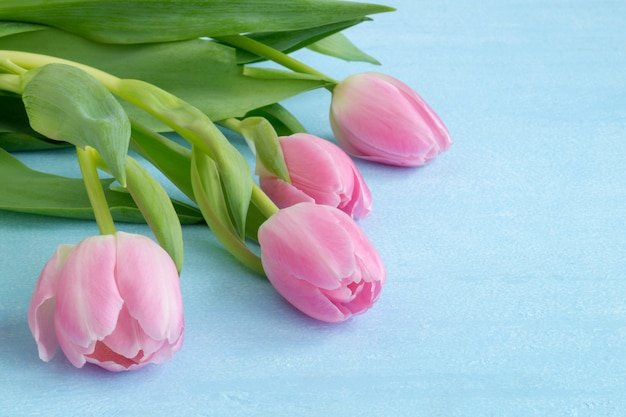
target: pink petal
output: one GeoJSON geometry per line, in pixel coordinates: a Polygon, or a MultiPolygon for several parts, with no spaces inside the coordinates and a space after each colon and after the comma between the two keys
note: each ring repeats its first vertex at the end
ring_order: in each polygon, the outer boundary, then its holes
{"type": "Polygon", "coordinates": [[[139,335],[141,331],[137,322],[130,314],[125,305],[120,312],[116,327],[112,333],[105,337],[102,341],[110,350],[126,358],[133,358],[138,355],[138,354],[142,348],[139,335]]]}
{"type": "Polygon", "coordinates": [[[61,270],[68,255],[73,249],[75,245],[60,245],[53,256],[45,265],[40,275],[31,300],[28,312],[28,322],[30,329],[37,344],[39,356],[42,360],[47,362],[53,357],[58,346],[54,322],[55,318],[55,313],[56,293],[61,270]]]}
{"type": "Polygon", "coordinates": [[[303,202],[314,202],[313,198],[290,184],[276,177],[260,177],[259,182],[262,189],[279,208],[284,208],[303,202]]]}
{"type": "Polygon", "coordinates": [[[183,313],[179,277],[176,267],[170,256],[158,245],[147,237],[119,232],[117,232],[117,284],[131,316],[135,318],[145,333],[154,340],[162,340],[166,339],[171,343],[178,340],[183,330],[183,313]]]}
{"type": "Polygon", "coordinates": [[[316,319],[327,322],[339,322],[344,321],[347,317],[342,310],[335,304],[330,301],[318,288],[306,281],[293,276],[291,279],[270,280],[277,292],[294,306],[304,313],[316,319]]]}
{"type": "Polygon", "coordinates": [[[266,262],[271,270],[277,271],[277,278],[283,275],[305,279],[314,286],[329,289],[339,288],[340,284],[340,278],[352,275],[355,268],[352,242],[345,230],[338,226],[338,221],[332,216],[328,215],[327,211],[340,213],[352,221],[346,214],[333,207],[318,205],[307,203],[302,203],[282,210],[275,214],[259,228],[259,240],[265,267],[266,262]]]}
{"type": "Polygon", "coordinates": [[[57,337],[61,332],[68,343],[72,343],[84,348],[93,345],[94,341],[100,340],[112,332],[116,325],[119,313],[123,304],[114,278],[116,262],[115,249],[115,240],[112,235],[90,237],[79,243],[68,257],[61,273],[58,285],[56,308],[56,319],[57,337]]]}

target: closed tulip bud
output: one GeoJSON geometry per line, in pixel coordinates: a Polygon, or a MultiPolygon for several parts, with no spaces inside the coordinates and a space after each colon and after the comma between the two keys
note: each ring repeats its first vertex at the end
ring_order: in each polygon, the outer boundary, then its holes
{"type": "Polygon", "coordinates": [[[336,207],[355,218],[364,218],[371,212],[372,200],[370,191],[354,162],[341,148],[330,142],[310,134],[300,133],[289,136],[280,137],[279,141],[290,177],[291,184],[277,177],[266,170],[259,170],[259,180],[261,188],[274,202],[280,209],[302,202],[309,202],[336,207]]]}
{"type": "Polygon", "coordinates": [[[118,371],[138,369],[148,364],[165,362],[182,347],[184,329],[182,303],[178,272],[171,258],[161,247],[145,236],[117,232],[116,234],[90,237],[75,245],[61,245],[45,266],[38,280],[29,308],[28,323],[38,346],[40,359],[50,361],[59,345],[73,366],[81,367],[88,361],[111,371],[118,371]]]}
{"type": "Polygon", "coordinates": [[[386,164],[402,166],[418,166],[426,164],[440,153],[447,150],[452,144],[448,131],[437,115],[417,93],[404,83],[390,76],[374,72],[351,75],[338,84],[334,90],[330,112],[331,126],[338,142],[351,155],[365,159],[386,164]]]}
{"type": "Polygon", "coordinates": [[[261,226],[258,233],[263,267],[274,288],[291,304],[309,316],[325,322],[340,322],[368,310],[379,297],[385,278],[385,270],[381,259],[373,245],[351,217],[334,207],[305,203],[301,203],[278,211],[261,226]]]}

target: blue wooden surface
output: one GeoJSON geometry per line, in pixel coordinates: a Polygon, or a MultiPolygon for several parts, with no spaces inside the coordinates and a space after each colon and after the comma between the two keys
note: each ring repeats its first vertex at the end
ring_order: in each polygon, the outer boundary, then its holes
{"type": "MultiPolygon", "coordinates": [[[[399,10],[346,32],[354,42],[383,62],[382,68],[340,62],[310,53],[298,53],[299,57],[337,78],[375,68],[396,76],[415,88],[436,109],[456,141],[451,150],[423,169],[401,169],[357,162],[374,194],[374,214],[360,223],[385,259],[389,278],[379,303],[366,314],[339,325],[320,324],[297,313],[279,297],[268,283],[253,276],[229,257],[204,227],[185,227],[186,260],[182,280],[186,319],[185,347],[168,363],[132,373],[112,374],[90,366],[76,370],[60,353],[49,364],[40,361],[26,322],[27,305],[38,273],[59,243],[74,243],[97,232],[94,224],[0,211],[0,415],[93,416],[141,415],[238,416],[626,416],[626,178],[626,3],[608,0],[512,0],[448,0],[433,2],[389,0],[399,10]]],[[[318,91],[285,102],[313,134],[331,137],[327,115],[329,94],[318,91]]],[[[78,175],[70,151],[52,154],[19,156],[34,167],[52,166],[58,172],[78,175]]],[[[121,225],[121,230],[150,233],[144,226],[121,225]]]]}

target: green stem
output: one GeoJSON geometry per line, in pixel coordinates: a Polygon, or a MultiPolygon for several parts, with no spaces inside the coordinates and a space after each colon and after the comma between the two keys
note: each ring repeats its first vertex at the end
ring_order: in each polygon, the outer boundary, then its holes
{"type": "Polygon", "coordinates": [[[0,74],[0,90],[6,91],[17,94],[21,95],[22,93],[21,79],[18,75],[10,74],[0,74]]]}
{"type": "Polygon", "coordinates": [[[254,184],[253,186],[251,199],[263,214],[265,216],[268,218],[280,210],[275,204],[261,189],[258,185],[254,184]]]}
{"type": "Polygon", "coordinates": [[[332,78],[325,74],[284,53],[255,40],[242,35],[230,35],[213,38],[216,40],[247,51],[277,63],[296,72],[313,75],[334,84],[326,88],[331,91],[338,82],[332,78]]]}
{"type": "Polygon", "coordinates": [[[92,206],[97,224],[99,228],[100,234],[104,235],[109,234],[115,234],[116,231],[113,219],[109,209],[101,182],[97,172],[94,152],[98,152],[94,149],[89,147],[84,148],[76,147],[79,164],[89,199],[92,206]]]}
{"type": "Polygon", "coordinates": [[[217,122],[218,124],[227,129],[231,131],[236,133],[241,134],[241,122],[239,119],[233,118],[227,118],[229,119],[224,119],[217,122]]]}

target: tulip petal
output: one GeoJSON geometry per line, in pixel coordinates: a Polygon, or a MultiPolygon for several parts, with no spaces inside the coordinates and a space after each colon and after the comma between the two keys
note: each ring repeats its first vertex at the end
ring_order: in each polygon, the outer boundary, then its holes
{"type": "Polygon", "coordinates": [[[114,330],[123,301],[117,288],[114,278],[114,274],[116,262],[115,253],[115,241],[113,235],[90,237],[79,243],[69,255],[61,273],[58,286],[55,321],[58,335],[60,330],[68,341],[84,348],[92,345],[94,341],[102,339],[114,330]]]}
{"type": "Polygon", "coordinates": [[[279,208],[284,208],[303,202],[316,202],[313,198],[297,188],[279,178],[271,176],[265,177],[259,177],[259,182],[262,189],[279,208]]]}
{"type": "Polygon", "coordinates": [[[425,102],[423,98],[407,85],[401,81],[397,79],[381,73],[377,73],[377,76],[395,86],[408,102],[412,103],[414,109],[418,111],[422,119],[428,126],[432,139],[437,145],[434,157],[439,153],[448,150],[452,143],[451,139],[446,127],[433,109],[425,102]]]}
{"type": "Polygon", "coordinates": [[[67,257],[74,247],[74,245],[60,245],[57,249],[54,255],[45,265],[40,275],[31,300],[28,312],[28,324],[38,347],[39,358],[47,362],[53,357],[58,346],[54,323],[57,286],[61,271],[67,257]]]}
{"type": "Polygon", "coordinates": [[[350,75],[335,88],[330,113],[331,125],[337,139],[344,149],[349,153],[360,158],[388,164],[404,166],[417,166],[425,164],[442,152],[448,149],[452,143],[447,130],[437,115],[419,95],[407,85],[396,79],[384,74],[373,72],[350,75]]]}
{"type": "Polygon", "coordinates": [[[103,344],[116,353],[128,359],[136,357],[139,353],[142,347],[139,341],[139,336],[140,330],[138,322],[132,317],[125,306],[123,306],[118,318],[117,326],[112,333],[105,337],[102,341],[103,344]]]}
{"type": "Polygon", "coordinates": [[[291,277],[291,279],[270,280],[278,293],[294,306],[307,315],[316,319],[327,322],[340,322],[346,320],[350,315],[348,311],[348,315],[334,303],[317,287],[302,279],[295,277],[291,277]]]}
{"type": "Polygon", "coordinates": [[[310,134],[304,133],[299,133],[288,136],[279,137],[281,147],[292,183],[287,183],[268,172],[259,172],[260,184],[262,189],[276,204],[280,208],[285,208],[301,202],[309,202],[336,207],[357,219],[367,216],[371,210],[371,194],[353,161],[343,150],[333,143],[310,134]]]}
{"type": "Polygon", "coordinates": [[[308,203],[301,203],[282,210],[275,214],[263,224],[259,230],[259,242],[261,246],[263,264],[272,263],[271,269],[279,269],[288,268],[285,273],[301,279],[305,279],[314,286],[326,289],[334,289],[340,286],[339,278],[352,275],[355,268],[355,264],[352,241],[344,229],[338,226],[339,221],[327,212],[340,214],[352,221],[349,216],[335,208],[329,206],[315,205],[308,203]]]}
{"type": "Polygon", "coordinates": [[[116,234],[117,240],[117,285],[131,316],[135,318],[145,333],[154,340],[162,340],[167,339],[171,344],[179,338],[184,326],[183,322],[182,305],[178,272],[172,260],[166,252],[148,237],[119,232],[116,234]]]}

